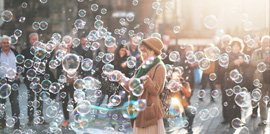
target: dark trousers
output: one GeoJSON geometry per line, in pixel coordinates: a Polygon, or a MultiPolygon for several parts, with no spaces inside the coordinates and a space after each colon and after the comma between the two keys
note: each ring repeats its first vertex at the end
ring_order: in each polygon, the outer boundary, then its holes
{"type": "MultiPolygon", "coordinates": [[[[40,103],[40,104],[37,108],[37,110],[41,111],[40,117],[41,116],[43,116],[43,101],[39,100],[39,94],[39,93],[36,94],[30,87],[30,83],[25,83],[26,86],[28,91],[28,103],[31,102],[33,102],[35,99],[35,95],[37,99],[37,101],[41,102],[40,103]]],[[[33,121],[34,117],[34,109],[36,109],[32,106],[28,106],[28,115],[29,121],[33,121]]]]}
{"type": "MultiPolygon", "coordinates": [[[[69,102],[69,98],[70,96],[70,100],[74,100],[74,89],[72,84],[70,85],[65,85],[65,86],[61,92],[66,92],[66,96],[63,100],[63,104],[62,104],[64,116],[65,120],[69,120],[69,111],[67,111],[67,107],[69,102]]],[[[74,108],[75,110],[76,105],[77,104],[73,103],[74,108]]]]}
{"type": "Polygon", "coordinates": [[[184,108],[186,116],[187,116],[187,120],[189,123],[187,127],[187,129],[192,129],[193,122],[195,115],[196,114],[192,114],[191,109],[191,107],[190,106],[186,106],[188,107],[184,108]]]}
{"type": "MultiPolygon", "coordinates": [[[[18,120],[16,121],[14,126],[18,128],[20,125],[20,118],[19,120],[20,111],[18,97],[19,93],[17,89],[17,91],[12,90],[10,95],[9,98],[11,105],[12,116],[16,116],[18,120]]],[[[5,117],[6,113],[4,110],[4,114],[3,112],[4,115],[3,118],[0,119],[1,126],[4,127],[5,127],[6,123],[5,117]]],[[[7,103],[6,102],[6,99],[0,99],[0,103],[3,104],[7,103]]],[[[8,83],[11,85],[14,83],[8,83]]]]}
{"type": "Polygon", "coordinates": [[[234,97],[235,99],[235,94],[231,96],[227,96],[225,92],[225,96],[226,96],[223,101],[225,102],[222,103],[223,107],[223,117],[225,121],[230,122],[235,118],[240,118],[241,120],[241,107],[238,106],[235,102],[234,97]],[[224,103],[227,103],[225,106],[224,103]]]}
{"type": "Polygon", "coordinates": [[[201,83],[201,89],[206,89],[208,83],[209,83],[211,90],[211,91],[215,90],[215,81],[211,81],[209,78],[209,75],[211,74],[207,74],[203,73],[201,83]]]}

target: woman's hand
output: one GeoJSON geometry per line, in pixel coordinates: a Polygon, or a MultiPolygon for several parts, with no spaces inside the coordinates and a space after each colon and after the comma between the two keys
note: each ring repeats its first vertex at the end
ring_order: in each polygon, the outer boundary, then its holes
{"type": "Polygon", "coordinates": [[[126,68],[127,67],[127,63],[125,62],[124,61],[121,65],[122,68],[126,68]]]}
{"type": "Polygon", "coordinates": [[[145,83],[149,78],[149,76],[147,75],[143,75],[145,76],[141,76],[139,79],[144,82],[142,83],[145,83]]]}

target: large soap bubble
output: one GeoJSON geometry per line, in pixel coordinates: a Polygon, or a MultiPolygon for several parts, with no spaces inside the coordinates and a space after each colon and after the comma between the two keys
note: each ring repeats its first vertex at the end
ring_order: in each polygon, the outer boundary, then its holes
{"type": "Polygon", "coordinates": [[[80,64],[80,60],[78,55],[74,54],[70,54],[72,53],[65,55],[65,56],[62,61],[62,64],[63,70],[69,74],[75,74],[80,64]]]}

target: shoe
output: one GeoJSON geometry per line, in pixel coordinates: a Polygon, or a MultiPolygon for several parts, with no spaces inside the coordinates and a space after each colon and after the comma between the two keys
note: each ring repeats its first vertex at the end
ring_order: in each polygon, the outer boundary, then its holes
{"type": "Polygon", "coordinates": [[[215,99],[211,97],[211,102],[215,102],[215,99]]]}
{"type": "Polygon", "coordinates": [[[193,133],[192,129],[188,129],[188,130],[187,134],[193,134],[193,133]]]}
{"type": "Polygon", "coordinates": [[[203,101],[203,98],[199,98],[200,101],[203,101]]]}
{"type": "Polygon", "coordinates": [[[257,125],[260,126],[266,126],[268,124],[266,122],[262,121],[257,125]]]}
{"type": "Polygon", "coordinates": [[[65,120],[62,124],[61,126],[63,127],[67,127],[69,124],[69,120],[65,120]]]}
{"type": "Polygon", "coordinates": [[[4,126],[0,126],[0,129],[4,129],[6,127],[4,126]]]}
{"type": "Polygon", "coordinates": [[[44,122],[39,125],[48,125],[49,123],[45,121],[42,121],[44,122]]]}
{"type": "Polygon", "coordinates": [[[254,113],[250,116],[253,118],[257,118],[257,114],[254,114],[254,113]]]}
{"type": "Polygon", "coordinates": [[[33,126],[34,124],[34,122],[30,120],[31,121],[28,121],[27,125],[29,126],[33,126]]]}
{"type": "Polygon", "coordinates": [[[220,123],[222,124],[228,124],[229,122],[225,120],[220,123]]]}

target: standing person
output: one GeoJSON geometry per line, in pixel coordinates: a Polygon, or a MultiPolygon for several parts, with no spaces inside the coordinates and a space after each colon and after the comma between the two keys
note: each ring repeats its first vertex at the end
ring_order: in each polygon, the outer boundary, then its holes
{"type": "MultiPolygon", "coordinates": [[[[217,63],[216,61],[216,65],[215,68],[217,79],[216,77],[216,82],[217,86],[216,87],[217,89],[220,88],[222,95],[222,101],[223,113],[222,111],[223,115],[224,121],[220,122],[223,124],[227,124],[228,122],[229,121],[225,120],[227,116],[225,111],[226,107],[226,105],[224,104],[226,101],[228,96],[226,95],[225,88],[225,79],[226,67],[221,66],[218,61],[217,63]]],[[[223,35],[218,46],[219,46],[220,49],[222,54],[226,54],[230,52],[226,52],[226,48],[231,44],[232,38],[230,35],[226,34],[224,35],[223,35]]]]}
{"type": "Polygon", "coordinates": [[[183,77],[185,80],[185,81],[189,82],[191,89],[194,89],[195,84],[194,79],[194,68],[198,66],[198,62],[197,64],[196,62],[192,64],[188,63],[188,61],[186,55],[187,57],[186,53],[189,51],[192,51],[193,53],[194,49],[194,48],[192,44],[188,44],[185,49],[185,51],[183,55],[181,57],[180,66],[182,66],[184,68],[183,77]]]}
{"type": "MultiPolygon", "coordinates": [[[[34,67],[29,67],[31,68],[25,68],[24,72],[22,74],[24,78],[24,82],[27,88],[28,96],[28,102],[33,102],[35,99],[35,95],[37,99],[38,102],[39,100],[40,104],[37,108],[41,113],[40,112],[40,116],[43,116],[43,101],[42,101],[38,99],[39,93],[37,95],[30,87],[31,82],[32,84],[32,80],[28,79],[26,73],[29,69],[34,69],[34,67]]],[[[28,47],[23,50],[21,54],[25,57],[25,61],[27,59],[34,60],[34,56],[35,55],[31,54],[31,47],[35,46],[39,39],[39,37],[37,33],[31,33],[29,36],[29,43],[30,43],[29,47],[28,47]]],[[[33,118],[34,120],[34,107],[32,106],[28,106],[28,122],[27,124],[31,126],[34,125],[33,118]]],[[[45,72],[51,74],[50,76],[51,78],[53,77],[52,73],[47,72],[50,70],[46,69],[45,68],[45,72]]],[[[36,76],[40,78],[41,81],[43,78],[44,77],[40,75],[36,76]]],[[[48,124],[48,123],[44,121],[42,124],[48,124]]]]}
{"type": "MultiPolygon", "coordinates": [[[[110,90],[111,84],[107,77],[106,76],[102,76],[102,68],[104,65],[105,64],[101,61],[96,64],[98,64],[95,70],[95,72],[94,77],[101,81],[102,85],[101,89],[102,93],[102,95],[101,96],[97,98],[96,103],[97,106],[100,106],[102,103],[106,95],[110,96],[113,93],[109,92],[112,90],[110,90]]],[[[110,53],[114,54],[117,48],[117,47],[118,46],[114,45],[110,47],[107,47],[105,52],[110,53]]],[[[109,98],[108,100],[107,98],[106,103],[108,103],[109,98]]]]}
{"type": "MultiPolygon", "coordinates": [[[[165,81],[166,77],[166,70],[164,64],[158,56],[160,55],[163,47],[163,43],[160,39],[153,37],[149,37],[151,38],[144,39],[139,47],[141,53],[141,57],[143,62],[142,65],[135,74],[132,78],[138,78],[142,81],[143,85],[144,91],[141,96],[134,96],[128,86],[129,81],[120,81],[123,85],[127,91],[131,93],[129,100],[131,101],[135,101],[139,99],[146,99],[147,106],[145,110],[138,113],[137,117],[131,120],[131,124],[133,128],[133,134],[165,134],[165,130],[163,122],[164,111],[163,106],[159,97],[160,94],[164,88],[165,81]],[[149,63],[149,59],[152,59],[153,61],[149,63]]],[[[132,108],[126,108],[131,115],[133,113],[132,108]]]]}
{"type": "Polygon", "coordinates": [[[257,68],[258,64],[263,64],[263,62],[266,66],[265,71],[261,72],[259,72],[258,68],[255,72],[255,78],[259,79],[262,84],[262,88],[261,89],[262,93],[261,97],[262,96],[259,103],[260,109],[260,114],[261,122],[257,125],[261,126],[265,126],[267,124],[266,122],[268,118],[268,109],[267,104],[263,101],[263,97],[268,96],[270,96],[270,55],[269,51],[270,41],[270,36],[266,36],[266,35],[262,37],[261,42],[261,48],[257,49],[252,55],[251,60],[251,65],[257,68]]]}
{"type": "Polygon", "coordinates": [[[124,74],[125,74],[126,77],[130,78],[132,76],[131,73],[133,69],[134,68],[128,68],[127,63],[126,61],[129,56],[130,56],[130,52],[127,46],[125,46],[121,44],[121,45],[118,46],[116,50],[114,55],[115,57],[113,62],[114,68],[115,70],[119,70],[120,71],[124,74]]]}
{"type": "MultiPolygon", "coordinates": [[[[13,70],[13,72],[16,72],[17,68],[16,59],[17,54],[18,56],[18,52],[10,47],[10,42],[11,40],[9,36],[3,35],[3,36],[0,40],[0,47],[1,45],[0,52],[0,66],[5,66],[6,64],[7,70],[13,70]]],[[[4,98],[1,97],[0,102],[1,104],[5,104],[6,100],[7,97],[9,97],[9,100],[11,104],[12,112],[12,116],[18,117],[14,125],[14,129],[19,129],[20,125],[20,118],[19,120],[20,111],[18,98],[19,92],[18,90],[13,90],[12,88],[10,95],[6,97],[4,98]]],[[[17,74],[13,76],[7,76],[7,81],[6,86],[9,86],[9,88],[12,84],[19,83],[19,74],[15,73],[17,74]]],[[[3,114],[1,110],[1,116],[2,114],[4,115],[0,120],[0,129],[1,129],[5,128],[6,124],[5,115],[6,115],[5,110],[3,114]]],[[[4,85],[3,83],[2,87],[4,85]]],[[[5,92],[4,94],[6,94],[5,92]]]]}
{"type": "Polygon", "coordinates": [[[177,98],[177,100],[181,103],[184,108],[185,114],[187,117],[188,122],[188,126],[186,128],[188,132],[188,134],[192,134],[193,133],[192,126],[195,115],[195,114],[190,111],[192,111],[192,107],[188,105],[191,103],[188,101],[191,96],[191,91],[189,83],[187,82],[182,78],[181,71],[180,69],[175,69],[173,73],[171,75],[171,80],[175,80],[174,81],[182,84],[183,86],[180,91],[176,92],[170,92],[170,97],[173,98],[177,98]]]}
{"type": "Polygon", "coordinates": [[[130,46],[129,44],[130,55],[136,57],[136,65],[135,69],[139,69],[138,68],[141,64],[141,59],[140,52],[137,45],[133,44],[131,40],[129,42],[130,46]]]}
{"type": "MultiPolygon", "coordinates": [[[[95,63],[94,58],[94,56],[96,52],[92,51],[90,48],[90,46],[86,46],[88,45],[86,44],[90,42],[87,42],[87,40],[86,36],[82,36],[80,40],[80,45],[75,49],[77,50],[75,50],[77,54],[83,57],[83,59],[88,58],[92,60],[93,62],[93,67],[91,68],[93,68],[95,64],[94,63],[95,63]]],[[[89,76],[91,75],[91,71],[83,71],[81,68],[81,64],[78,70],[79,72],[79,76],[80,74],[82,78],[87,77],[85,76],[89,76]]]]}
{"type": "MultiPolygon", "coordinates": [[[[74,109],[76,106],[76,104],[74,98],[74,92],[75,90],[73,84],[74,83],[76,78],[78,75],[78,69],[77,71],[73,77],[74,78],[70,78],[67,73],[67,72],[64,71],[62,66],[58,66],[57,69],[57,73],[58,79],[60,75],[64,75],[66,78],[66,84],[65,82],[64,87],[61,91],[62,94],[64,92],[66,94],[64,98],[63,99],[62,105],[64,116],[65,121],[60,125],[63,127],[67,127],[69,124],[69,111],[67,109],[69,103],[72,103],[74,109]]],[[[70,53],[77,54],[76,51],[71,48],[72,45],[71,42],[70,43],[66,43],[66,48],[63,49],[66,49],[66,54],[70,53]]]]}
{"type": "MultiPolygon", "coordinates": [[[[209,85],[211,90],[210,94],[211,94],[211,92],[215,90],[215,80],[210,80],[212,79],[208,76],[211,76],[211,74],[215,73],[215,68],[216,64],[215,66],[215,61],[210,61],[210,65],[208,69],[204,70],[203,71],[202,77],[201,80],[201,89],[205,90],[207,86],[208,83],[209,85]]],[[[209,96],[211,96],[211,101],[214,102],[214,97],[213,99],[212,95],[209,96]]],[[[201,102],[203,99],[204,98],[200,98],[201,102]]]]}
{"type": "MultiPolygon", "coordinates": [[[[244,78],[244,74],[243,69],[247,67],[248,64],[247,63],[244,59],[244,55],[242,52],[244,48],[244,46],[242,40],[238,38],[234,39],[233,39],[231,43],[232,51],[233,52],[229,53],[229,62],[228,67],[225,74],[225,89],[233,88],[235,86],[239,84],[235,83],[230,76],[230,72],[233,70],[237,70],[244,78]]],[[[237,105],[234,99],[235,98],[235,94],[231,96],[227,96],[226,99],[224,103],[227,102],[228,105],[225,106],[223,111],[225,116],[223,124],[229,123],[235,118],[240,118],[241,120],[241,107],[237,105]]],[[[245,81],[244,79],[240,84],[241,87],[245,81]]]]}

